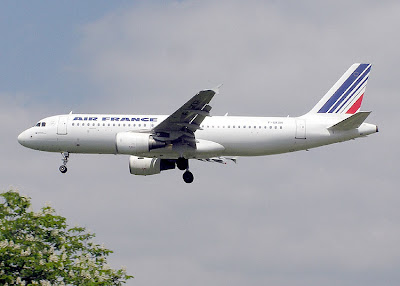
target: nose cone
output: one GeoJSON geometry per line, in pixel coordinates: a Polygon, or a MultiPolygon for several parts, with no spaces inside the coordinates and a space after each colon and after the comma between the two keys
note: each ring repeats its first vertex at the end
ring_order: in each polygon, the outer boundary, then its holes
{"type": "Polygon", "coordinates": [[[29,135],[27,130],[23,131],[20,135],[19,133],[18,139],[18,142],[22,145],[26,147],[27,147],[27,143],[30,137],[30,135],[29,135]]]}

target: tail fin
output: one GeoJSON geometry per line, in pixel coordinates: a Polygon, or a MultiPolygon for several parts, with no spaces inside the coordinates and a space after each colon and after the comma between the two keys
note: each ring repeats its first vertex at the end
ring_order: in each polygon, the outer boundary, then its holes
{"type": "Polygon", "coordinates": [[[371,64],[366,64],[356,63],[351,66],[343,75],[324,96],[313,108],[309,113],[322,113],[345,114],[354,114],[360,109],[370,72],[371,68],[371,64]]]}

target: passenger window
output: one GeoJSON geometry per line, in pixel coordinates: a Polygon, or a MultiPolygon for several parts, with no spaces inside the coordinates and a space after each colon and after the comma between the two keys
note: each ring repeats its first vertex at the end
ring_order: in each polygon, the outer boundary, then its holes
{"type": "Polygon", "coordinates": [[[280,126],[280,129],[282,129],[282,126],[280,126]]]}
{"type": "Polygon", "coordinates": [[[72,123],[72,126],[74,126],[74,123],[72,123]]]}

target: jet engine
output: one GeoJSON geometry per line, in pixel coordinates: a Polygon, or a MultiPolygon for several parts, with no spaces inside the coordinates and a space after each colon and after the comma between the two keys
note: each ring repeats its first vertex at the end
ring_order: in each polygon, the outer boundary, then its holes
{"type": "Polygon", "coordinates": [[[116,146],[118,154],[128,154],[132,155],[137,154],[148,152],[153,149],[161,148],[165,147],[166,143],[161,141],[155,140],[151,134],[145,133],[121,132],[116,135],[116,146]]]}
{"type": "Polygon", "coordinates": [[[134,156],[130,156],[129,161],[129,165],[130,173],[136,175],[145,175],[143,176],[150,175],[158,174],[162,171],[175,168],[175,160],[164,159],[156,158],[146,158],[134,156]]]}

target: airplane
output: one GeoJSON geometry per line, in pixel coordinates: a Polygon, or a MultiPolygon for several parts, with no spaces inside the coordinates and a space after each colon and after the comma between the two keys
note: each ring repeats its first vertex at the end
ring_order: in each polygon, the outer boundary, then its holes
{"type": "Polygon", "coordinates": [[[364,122],[371,112],[359,112],[364,95],[372,64],[357,63],[352,65],[312,109],[307,113],[298,117],[255,117],[233,116],[211,116],[209,104],[215,94],[219,94],[219,87],[200,91],[171,115],[130,115],[108,114],[67,114],[48,117],[41,120],[34,126],[24,131],[17,138],[21,145],[36,150],[61,153],[63,164],[58,168],[61,173],[67,173],[67,163],[71,153],[110,154],[120,154],[129,155],[129,168],[131,174],[144,176],[158,174],[162,171],[178,168],[183,171],[183,181],[191,184],[195,178],[189,169],[189,159],[196,159],[204,161],[223,163],[230,161],[236,162],[238,156],[260,156],[299,151],[362,137],[378,132],[378,126],[364,122]]]}

